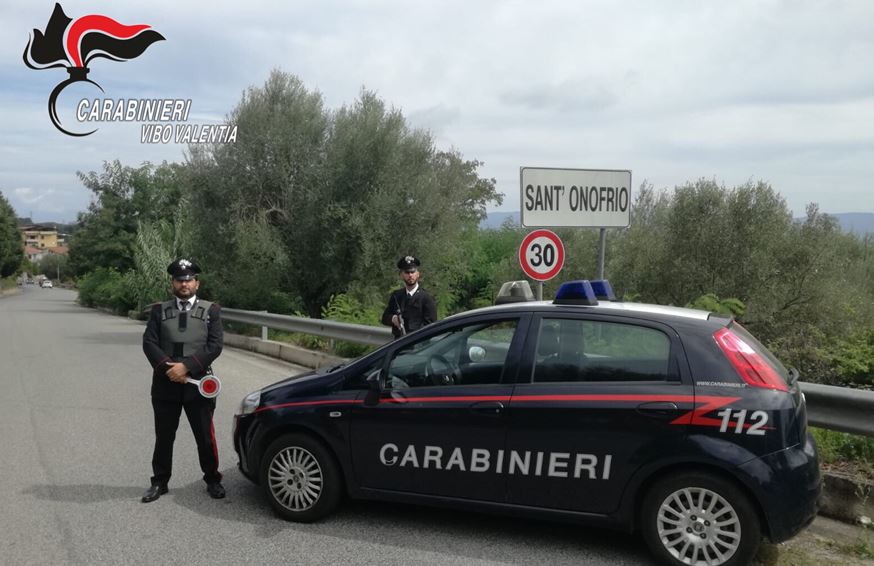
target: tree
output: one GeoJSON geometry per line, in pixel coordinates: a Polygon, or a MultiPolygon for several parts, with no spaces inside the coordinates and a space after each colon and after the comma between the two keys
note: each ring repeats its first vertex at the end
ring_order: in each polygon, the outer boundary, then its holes
{"type": "Polygon", "coordinates": [[[184,198],[177,207],[166,218],[151,222],[138,222],[138,226],[134,248],[134,261],[137,268],[128,272],[124,281],[136,302],[135,308],[141,312],[147,305],[165,299],[169,289],[167,267],[176,258],[187,255],[185,251],[189,250],[187,211],[184,198]]]}
{"type": "Polygon", "coordinates": [[[613,252],[608,253],[608,270],[617,290],[634,292],[641,301],[668,304],[691,304],[707,309],[732,313],[787,364],[798,367],[806,379],[825,382],[858,381],[867,367],[874,367],[874,359],[869,360],[870,321],[874,314],[874,246],[871,239],[842,234],[835,219],[820,212],[816,205],[809,205],[804,221],[794,221],[782,197],[765,183],[749,183],[733,188],[720,187],[711,181],[701,180],[678,187],[671,193],[643,185],[632,209],[632,225],[615,236],[613,252]]]}
{"type": "Polygon", "coordinates": [[[78,173],[81,180],[95,195],[95,199],[89,206],[88,212],[78,214],[78,228],[70,240],[70,264],[75,274],[81,275],[99,267],[113,268],[123,273],[135,267],[135,244],[139,223],[151,223],[175,214],[182,197],[178,179],[178,166],[165,163],[156,166],[146,163],[137,168],[125,166],[116,160],[104,163],[103,172],[78,173]]]}
{"type": "Polygon", "coordinates": [[[69,266],[68,258],[66,255],[54,254],[46,254],[39,263],[38,272],[47,276],[48,278],[61,280],[70,278],[72,275],[72,271],[69,266]]]}
{"type": "Polygon", "coordinates": [[[456,259],[464,234],[484,216],[486,202],[501,202],[493,181],[477,176],[478,162],[465,160],[457,151],[438,151],[429,133],[411,128],[399,110],[391,109],[373,93],[364,90],[353,104],[333,112],[325,111],[320,94],[308,91],[298,78],[275,70],[262,88],[250,88],[230,116],[241,132],[236,143],[193,149],[187,167],[186,183],[192,195],[195,217],[194,239],[209,268],[229,272],[237,271],[227,260],[243,261],[242,246],[254,244],[244,238],[239,226],[259,226],[259,249],[278,238],[279,250],[272,257],[287,257],[289,268],[276,279],[282,294],[299,298],[308,315],[317,317],[333,295],[349,291],[366,305],[376,297],[383,301],[386,288],[396,282],[395,262],[399,255],[411,253],[422,256],[427,266],[428,288],[448,294],[450,277],[441,274],[456,259]]]}
{"type": "Polygon", "coordinates": [[[0,277],[8,277],[17,273],[24,259],[22,236],[18,230],[15,211],[6,199],[0,192],[0,277]]]}

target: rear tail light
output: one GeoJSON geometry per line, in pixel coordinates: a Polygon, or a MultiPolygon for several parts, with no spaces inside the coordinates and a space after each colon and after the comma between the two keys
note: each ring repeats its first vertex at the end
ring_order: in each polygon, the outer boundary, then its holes
{"type": "Polygon", "coordinates": [[[788,392],[789,388],[783,379],[765,358],[739,336],[726,327],[715,332],[713,336],[719,346],[739,375],[749,386],[767,388],[788,392]]]}

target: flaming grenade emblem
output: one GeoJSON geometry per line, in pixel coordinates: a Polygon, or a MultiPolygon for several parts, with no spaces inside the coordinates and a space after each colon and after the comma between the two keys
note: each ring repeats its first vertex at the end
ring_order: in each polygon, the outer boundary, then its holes
{"type": "Polygon", "coordinates": [[[70,77],[57,85],[49,96],[48,105],[50,119],[56,128],[67,135],[80,137],[89,135],[97,129],[84,133],[70,132],[62,127],[55,107],[57,98],[66,87],[76,82],[91,83],[103,92],[99,84],[87,78],[89,72],[88,63],[94,59],[101,57],[116,61],[125,61],[138,57],[152,44],[165,38],[145,24],[124,25],[108,17],[100,15],[88,15],[72,20],[64,12],[60,4],[56,4],[44,32],[34,29],[23,54],[24,63],[31,69],[39,70],[65,66],[70,77]]]}

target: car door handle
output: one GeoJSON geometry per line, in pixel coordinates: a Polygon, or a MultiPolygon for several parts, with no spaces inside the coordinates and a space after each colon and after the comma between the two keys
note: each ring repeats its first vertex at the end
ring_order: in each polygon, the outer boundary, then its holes
{"type": "Polygon", "coordinates": [[[472,404],[470,408],[472,412],[496,415],[500,415],[504,408],[504,403],[497,401],[483,401],[472,404]]]}
{"type": "Polygon", "coordinates": [[[664,419],[675,418],[679,411],[678,406],[672,402],[651,402],[638,405],[637,410],[639,413],[645,416],[656,419],[664,419]]]}

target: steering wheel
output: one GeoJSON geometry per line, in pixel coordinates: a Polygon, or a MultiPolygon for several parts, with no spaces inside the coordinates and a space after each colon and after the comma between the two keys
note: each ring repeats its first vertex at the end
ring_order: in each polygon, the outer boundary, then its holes
{"type": "Polygon", "coordinates": [[[461,383],[461,370],[457,363],[450,362],[444,355],[435,355],[429,359],[425,366],[425,376],[427,381],[434,385],[451,385],[461,383]]]}

